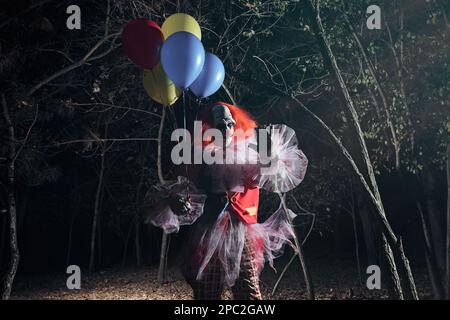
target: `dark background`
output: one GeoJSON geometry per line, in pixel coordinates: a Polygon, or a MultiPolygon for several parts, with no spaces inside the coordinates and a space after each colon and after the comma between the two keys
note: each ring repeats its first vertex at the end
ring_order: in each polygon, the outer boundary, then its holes
{"type": "MultiPolygon", "coordinates": [[[[324,63],[301,1],[266,2],[262,1],[28,1],[21,0],[0,4],[0,87],[15,130],[14,142],[16,150],[14,195],[17,203],[17,229],[20,254],[18,276],[63,273],[68,265],[76,264],[87,270],[89,263],[93,221],[97,200],[98,222],[93,273],[110,268],[158,267],[162,231],[141,222],[142,208],[156,201],[159,197],[154,188],[159,182],[156,163],[158,142],[132,139],[157,137],[162,107],[148,97],[142,85],[142,70],[127,59],[121,47],[121,31],[126,22],[137,17],[148,17],[161,25],[165,18],[178,11],[189,13],[201,24],[204,47],[224,60],[228,93],[222,89],[199,105],[192,94],[186,93],[188,124],[196,110],[218,100],[230,102],[232,96],[239,105],[252,113],[260,124],[284,123],[296,130],[300,146],[310,161],[305,181],[287,196],[288,206],[295,212],[307,211],[316,215],[315,224],[304,246],[306,260],[349,261],[352,266],[359,265],[364,278],[366,267],[371,264],[384,264],[380,229],[376,222],[373,206],[354,171],[324,128],[290,97],[295,97],[323,120],[344,143],[360,168],[364,168],[360,151],[331,73],[324,63]],[[81,7],[81,30],[67,30],[65,9],[72,3],[81,7]],[[83,56],[103,39],[102,44],[84,61],[83,56]],[[99,141],[105,139],[130,139],[126,141],[99,141]]],[[[387,215],[395,233],[402,237],[406,253],[417,277],[424,277],[426,290],[432,290],[428,273],[433,265],[437,268],[441,286],[445,283],[445,253],[447,197],[446,154],[449,132],[449,6],[447,1],[328,1],[321,1],[321,16],[327,36],[355,104],[387,215]],[[378,4],[382,11],[382,30],[368,30],[365,26],[368,15],[365,10],[371,4],[378,4]],[[387,104],[383,102],[374,79],[349,27],[351,22],[380,81],[387,104]],[[424,230],[429,230],[431,244],[425,244],[424,230]],[[425,216],[422,223],[419,207],[425,216]]],[[[0,272],[5,275],[10,262],[8,203],[8,133],[5,117],[0,118],[0,272]]],[[[162,141],[162,169],[166,179],[173,179],[175,170],[170,161],[170,135],[175,125],[182,126],[182,98],[167,110],[162,141]]],[[[178,250],[190,228],[186,227],[170,238],[169,265],[176,265],[178,250]]],[[[262,221],[278,207],[277,196],[263,193],[259,215],[262,221]]],[[[299,235],[303,240],[312,224],[311,214],[297,217],[299,235]]],[[[320,274],[313,281],[320,281],[320,274]]]]}

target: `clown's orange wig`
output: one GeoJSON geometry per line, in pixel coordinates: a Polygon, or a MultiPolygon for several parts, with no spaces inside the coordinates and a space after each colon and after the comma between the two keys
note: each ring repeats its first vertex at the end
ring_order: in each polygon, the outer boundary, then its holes
{"type": "MultiPolygon", "coordinates": [[[[240,130],[246,134],[242,135],[235,135],[235,138],[251,138],[254,134],[254,130],[252,130],[257,128],[257,123],[249,113],[241,108],[224,102],[217,102],[202,110],[199,115],[199,118],[202,122],[202,137],[206,130],[212,127],[212,123],[213,123],[211,111],[212,107],[216,105],[222,105],[226,107],[230,110],[232,116],[236,122],[235,127],[235,131],[240,130]]],[[[204,144],[208,144],[212,141],[203,141],[204,144]]]]}

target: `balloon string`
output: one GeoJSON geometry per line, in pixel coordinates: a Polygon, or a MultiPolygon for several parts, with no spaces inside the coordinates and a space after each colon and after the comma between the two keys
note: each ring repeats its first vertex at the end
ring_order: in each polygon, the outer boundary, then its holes
{"type": "Polygon", "coordinates": [[[197,108],[196,112],[195,121],[197,121],[198,117],[199,109],[200,111],[201,102],[201,98],[198,98],[197,101],[197,108]]]}
{"type": "MultiPolygon", "coordinates": [[[[151,76],[152,74],[153,82],[155,85],[156,87],[156,84],[160,81],[157,81],[157,78],[153,70],[154,70],[153,68],[151,71],[150,69],[151,76]]],[[[158,94],[160,99],[160,102],[163,106],[163,108],[165,104],[163,98],[163,97],[161,92],[162,91],[157,89],[158,94]]],[[[167,103],[169,103],[168,101],[167,103]]]]}
{"type": "MultiPolygon", "coordinates": [[[[186,120],[186,112],[185,95],[185,90],[183,90],[182,93],[183,109],[183,125],[185,130],[187,129],[186,120]]],[[[186,138],[186,131],[184,131],[184,138],[186,138]]]]}
{"type": "MultiPolygon", "coordinates": [[[[186,133],[187,129],[186,112],[185,92],[186,91],[185,88],[182,92],[183,110],[183,123],[184,131],[183,136],[184,134],[183,141],[185,143],[187,138],[186,133]]],[[[189,186],[190,182],[188,169],[186,163],[184,164],[185,168],[185,171],[187,180],[188,180],[186,192],[186,196],[188,199],[190,195],[189,190],[189,186]]]]}

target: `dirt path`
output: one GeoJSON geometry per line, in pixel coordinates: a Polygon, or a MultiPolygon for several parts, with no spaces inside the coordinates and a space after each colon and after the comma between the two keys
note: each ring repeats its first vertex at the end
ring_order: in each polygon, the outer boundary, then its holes
{"type": "MultiPolygon", "coordinates": [[[[13,292],[12,299],[100,299],[105,300],[124,299],[151,299],[164,300],[179,299],[183,300],[192,298],[191,288],[184,280],[177,267],[173,267],[168,270],[167,284],[160,284],[156,281],[157,275],[157,267],[146,267],[139,269],[118,270],[110,269],[98,272],[92,275],[82,275],[82,288],[78,290],[67,290],[66,285],[66,274],[28,277],[18,277],[13,292]]],[[[317,299],[387,299],[387,290],[375,290],[361,289],[358,283],[357,276],[351,267],[340,265],[336,263],[316,263],[311,264],[311,272],[313,276],[317,299]]],[[[294,264],[285,275],[276,294],[272,297],[270,293],[276,281],[276,275],[269,267],[265,268],[261,276],[261,288],[264,299],[296,299],[301,300],[306,299],[305,286],[298,265],[294,264]]],[[[421,298],[428,299],[430,295],[427,278],[423,275],[423,271],[416,271],[416,281],[421,298]]],[[[223,299],[232,299],[231,293],[227,290],[223,294],[223,299]]],[[[278,266],[277,271],[281,272],[283,266],[278,266]]]]}

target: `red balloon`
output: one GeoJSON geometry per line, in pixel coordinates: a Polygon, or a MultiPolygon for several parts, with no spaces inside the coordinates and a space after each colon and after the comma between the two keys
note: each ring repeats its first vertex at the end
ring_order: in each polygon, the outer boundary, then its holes
{"type": "Polygon", "coordinates": [[[122,33],[122,44],[126,54],[134,63],[146,69],[151,69],[159,63],[160,57],[160,51],[165,38],[158,24],[148,19],[135,19],[128,22],[122,33]]]}

